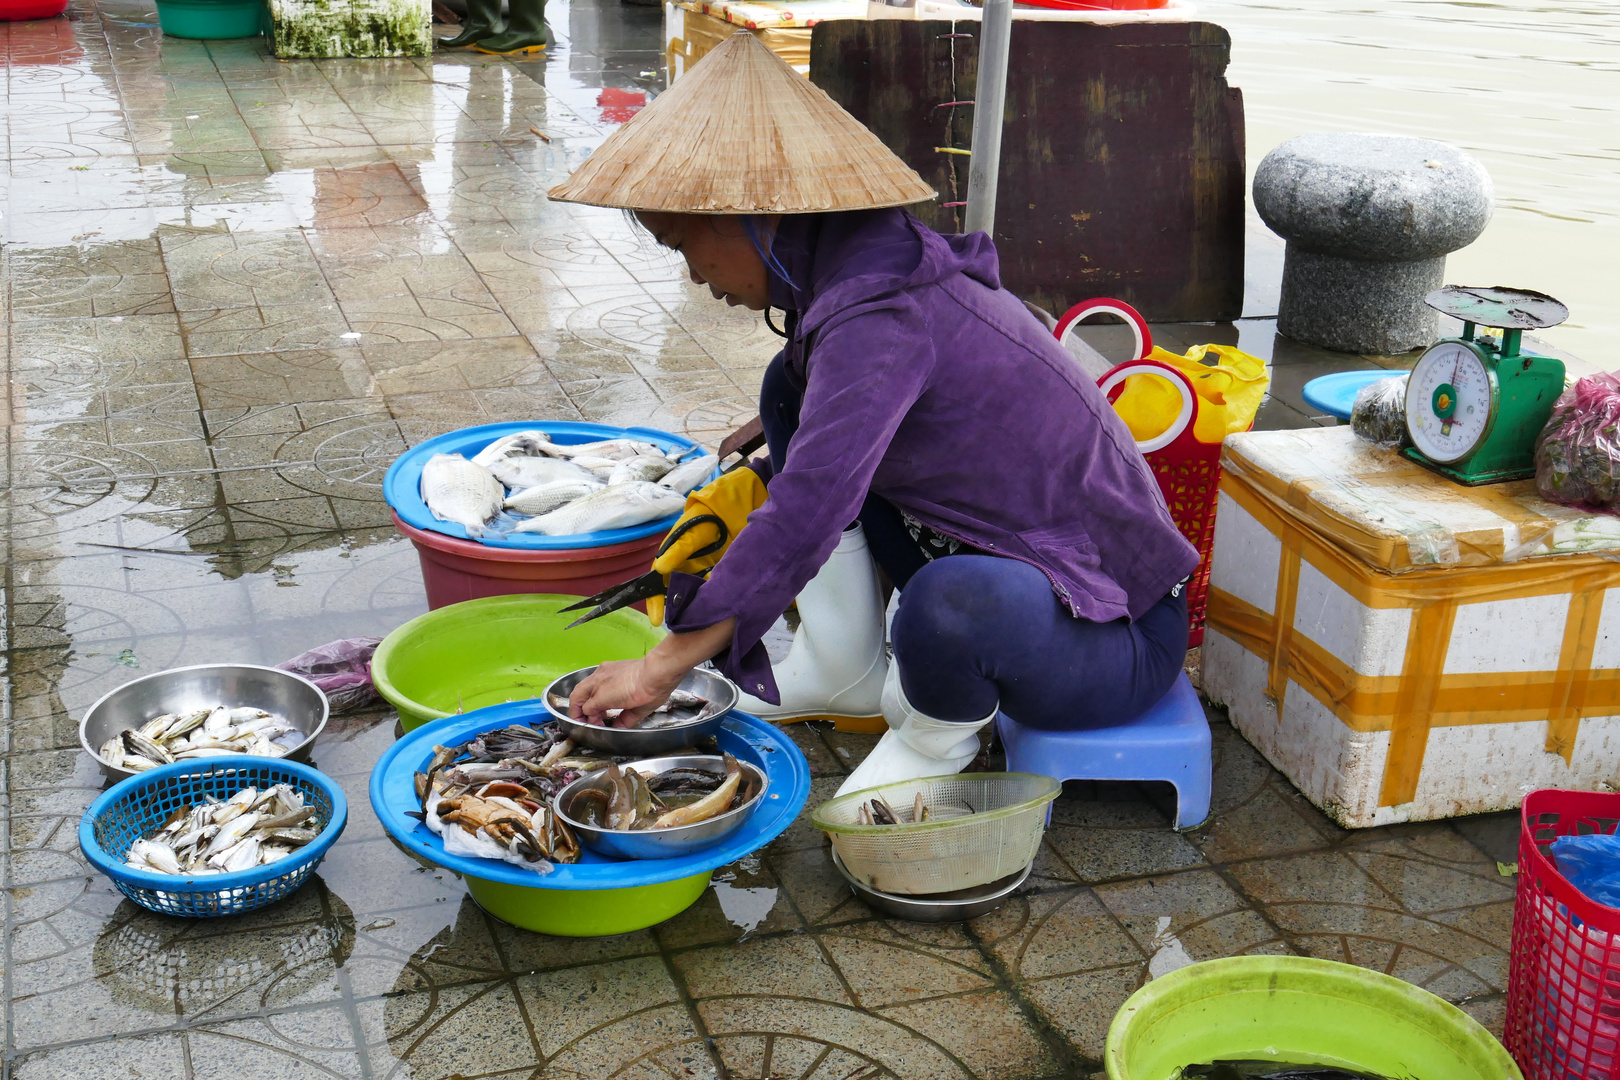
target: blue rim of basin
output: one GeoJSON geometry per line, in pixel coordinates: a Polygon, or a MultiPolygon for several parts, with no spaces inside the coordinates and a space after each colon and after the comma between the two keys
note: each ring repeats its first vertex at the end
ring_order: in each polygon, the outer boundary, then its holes
{"type": "Polygon", "coordinates": [[[625,428],[592,423],[523,421],[476,426],[436,436],[401,454],[386,471],[382,490],[387,503],[407,525],[490,547],[521,550],[565,550],[611,546],[638,540],[666,531],[679,514],[634,526],[573,535],[557,536],[515,532],[503,537],[471,538],[462,525],[436,519],[420,496],[420,481],[423,468],[435,453],[461,454],[469,459],[502,436],[525,430],[542,429],[558,444],[575,444],[613,438],[631,438],[652,443],[666,450],[700,448],[694,441],[662,430],[638,427],[625,428]]]}
{"type": "Polygon", "coordinates": [[[736,710],[727,713],[717,738],[722,749],[765,770],[769,783],[763,804],[745,823],[713,847],[681,858],[617,861],[585,850],[579,863],[558,866],[545,876],[504,862],[446,855],[441,838],[404,811],[419,809],[413,774],[426,768],[435,745],[456,746],[480,733],[516,723],[537,725],[550,719],[538,699],[497,705],[429,723],[406,734],[385,751],[371,773],[369,792],[372,807],[386,831],[411,853],[460,874],[515,886],[568,890],[616,889],[661,884],[703,873],[732,862],[768,844],[792,824],[808,800],[810,784],[809,764],[797,746],[772,724],[736,710]]]}
{"type": "Polygon", "coordinates": [[[1322,413],[1343,420],[1349,420],[1356,395],[1363,387],[1373,382],[1406,374],[1399,370],[1375,369],[1338,372],[1318,377],[1307,382],[1303,387],[1302,396],[1305,402],[1322,413]]]}

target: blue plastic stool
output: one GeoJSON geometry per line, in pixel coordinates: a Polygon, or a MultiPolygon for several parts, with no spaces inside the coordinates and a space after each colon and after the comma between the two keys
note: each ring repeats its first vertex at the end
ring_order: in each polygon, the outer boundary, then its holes
{"type": "Polygon", "coordinates": [[[1005,749],[1008,770],[1052,776],[1061,781],[1073,779],[1134,781],[1149,780],[1168,781],[1177,788],[1178,802],[1175,828],[1186,829],[1201,824],[1209,815],[1212,785],[1212,737],[1201,702],[1184,672],[1161,700],[1143,715],[1122,726],[1056,733],[1021,726],[1003,714],[998,714],[998,730],[1005,749]]]}

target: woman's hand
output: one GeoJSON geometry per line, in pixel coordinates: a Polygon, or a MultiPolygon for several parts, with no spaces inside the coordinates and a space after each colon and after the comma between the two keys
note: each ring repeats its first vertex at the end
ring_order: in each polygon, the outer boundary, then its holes
{"type": "Polygon", "coordinates": [[[713,626],[696,631],[671,633],[641,660],[605,661],[571,692],[569,709],[570,718],[599,726],[634,727],[664,703],[692,668],[712,657],[731,642],[736,620],[729,618],[713,626]],[[605,713],[615,709],[624,710],[610,721],[605,713]]]}
{"type": "Polygon", "coordinates": [[[571,692],[569,708],[571,718],[595,725],[625,728],[634,727],[664,703],[686,674],[685,670],[675,672],[672,680],[666,672],[662,677],[652,669],[649,658],[604,662],[571,692]],[[610,720],[606,714],[613,709],[624,710],[610,720]]]}

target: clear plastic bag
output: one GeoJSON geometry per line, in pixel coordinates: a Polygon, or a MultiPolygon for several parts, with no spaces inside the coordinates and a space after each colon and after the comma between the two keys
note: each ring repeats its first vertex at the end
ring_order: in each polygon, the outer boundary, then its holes
{"type": "Polygon", "coordinates": [[[1402,375],[1367,383],[1357,394],[1352,406],[1351,417],[1352,432],[1358,437],[1383,448],[1398,449],[1412,445],[1407,428],[1405,413],[1405,401],[1408,375],[1402,375]]]}
{"type": "Polygon", "coordinates": [[[1620,499],[1620,378],[1605,372],[1581,378],[1560,397],[1536,443],[1536,486],[1545,499],[1567,505],[1600,508],[1609,507],[1620,499]]]}
{"type": "Polygon", "coordinates": [[[301,675],[313,682],[327,697],[331,712],[339,713],[363,707],[381,699],[370,678],[369,663],[382,638],[361,637],[337,640],[311,649],[277,665],[278,669],[301,675]]]}

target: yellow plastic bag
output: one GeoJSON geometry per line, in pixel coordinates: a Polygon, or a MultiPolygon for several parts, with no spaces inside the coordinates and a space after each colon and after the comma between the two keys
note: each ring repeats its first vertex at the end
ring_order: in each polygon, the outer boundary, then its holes
{"type": "MultiPolygon", "coordinates": [[[[1228,345],[1198,345],[1183,356],[1155,347],[1148,358],[1172,366],[1188,377],[1198,398],[1193,431],[1196,439],[1207,444],[1219,444],[1227,434],[1249,430],[1270,380],[1262,360],[1228,345]]],[[[1181,392],[1165,378],[1141,374],[1128,376],[1113,406],[1139,442],[1149,440],[1165,431],[1180,413],[1182,402],[1181,392]]]]}

